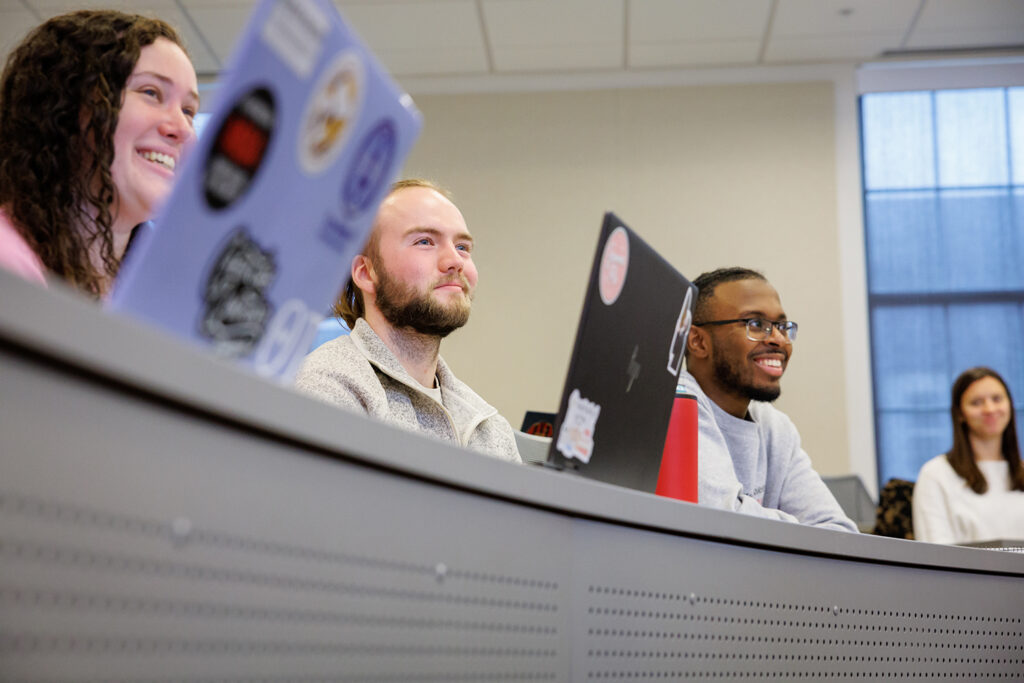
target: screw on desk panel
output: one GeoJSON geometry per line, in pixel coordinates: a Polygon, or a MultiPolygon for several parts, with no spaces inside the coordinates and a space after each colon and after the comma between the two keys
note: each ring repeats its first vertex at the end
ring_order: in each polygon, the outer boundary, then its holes
{"type": "Polygon", "coordinates": [[[172,520],[170,528],[172,541],[176,546],[184,545],[187,541],[192,531],[192,523],[188,518],[182,517],[178,517],[172,520]]]}
{"type": "Polygon", "coordinates": [[[692,606],[693,605],[695,604],[697,600],[697,596],[693,593],[691,592],[688,597],[689,602],[692,606]]]}
{"type": "Polygon", "coordinates": [[[435,574],[436,578],[439,582],[443,581],[447,574],[448,570],[447,566],[443,563],[438,563],[435,567],[435,574]]]}
{"type": "Polygon", "coordinates": [[[834,616],[838,616],[839,612],[840,611],[838,606],[833,606],[832,608],[832,612],[834,616]]]}

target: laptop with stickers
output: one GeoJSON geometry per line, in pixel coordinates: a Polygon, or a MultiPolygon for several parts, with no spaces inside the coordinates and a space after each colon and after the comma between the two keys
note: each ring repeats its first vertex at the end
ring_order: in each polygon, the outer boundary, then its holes
{"type": "Polygon", "coordinates": [[[254,11],[217,91],[218,102],[178,176],[171,194],[153,229],[139,236],[121,270],[109,306],[155,324],[254,369],[259,374],[288,381],[307,352],[323,315],[348,278],[351,261],[365,243],[378,207],[418,135],[422,121],[410,98],[402,92],[343,20],[330,0],[263,0],[254,11]]]}
{"type": "Polygon", "coordinates": [[[696,288],[614,214],[605,215],[546,465],[575,472],[589,478],[655,493],[686,338],[690,327],[696,288]]]}

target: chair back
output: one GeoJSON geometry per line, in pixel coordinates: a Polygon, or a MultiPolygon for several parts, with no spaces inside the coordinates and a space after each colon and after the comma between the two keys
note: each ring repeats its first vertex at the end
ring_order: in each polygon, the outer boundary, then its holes
{"type": "Polygon", "coordinates": [[[876,519],[873,534],[883,536],[913,540],[912,502],[914,482],[901,479],[891,479],[882,488],[879,495],[879,502],[876,512],[876,519]]]}

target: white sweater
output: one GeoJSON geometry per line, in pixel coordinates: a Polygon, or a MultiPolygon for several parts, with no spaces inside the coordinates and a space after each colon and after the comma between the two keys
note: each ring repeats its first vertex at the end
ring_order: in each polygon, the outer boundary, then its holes
{"type": "Polygon", "coordinates": [[[437,376],[442,398],[440,403],[408,373],[397,358],[364,320],[359,318],[350,334],[323,344],[306,357],[297,374],[295,388],[333,404],[423,434],[465,447],[495,458],[517,463],[521,462],[512,428],[502,416],[464,383],[456,378],[442,358],[438,358],[437,376]]]}
{"type": "Polygon", "coordinates": [[[976,494],[953,469],[944,454],[927,461],[921,469],[913,491],[912,508],[914,533],[917,540],[939,543],[961,543],[1000,539],[1024,539],[1024,491],[1010,491],[1009,465],[1005,460],[993,461],[981,461],[977,463],[988,484],[988,490],[983,494],[976,494]]]}

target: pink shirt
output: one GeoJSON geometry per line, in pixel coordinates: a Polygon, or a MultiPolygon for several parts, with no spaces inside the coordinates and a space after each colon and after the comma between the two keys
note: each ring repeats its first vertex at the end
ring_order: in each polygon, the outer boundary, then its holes
{"type": "Polygon", "coordinates": [[[4,212],[0,209],[0,267],[13,272],[26,280],[46,286],[45,273],[45,268],[42,262],[10,221],[4,212]]]}

